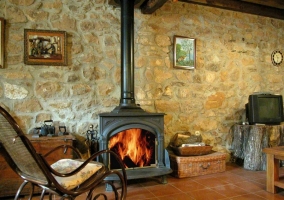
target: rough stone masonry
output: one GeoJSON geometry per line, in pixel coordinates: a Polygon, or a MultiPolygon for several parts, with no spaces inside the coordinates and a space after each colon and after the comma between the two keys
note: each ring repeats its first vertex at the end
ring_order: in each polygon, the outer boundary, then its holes
{"type": "MultiPolygon", "coordinates": [[[[278,49],[284,52],[284,21],[258,16],[179,2],[168,1],[164,6],[151,15],[145,15],[135,9],[135,98],[142,108],[150,112],[165,112],[165,147],[176,133],[191,132],[199,131],[206,143],[214,146],[214,150],[228,152],[226,145],[230,127],[234,124],[241,121],[248,95],[258,91],[269,91],[275,93],[283,94],[283,65],[277,68],[271,64],[270,55],[273,50],[278,49]],[[181,70],[173,67],[173,35],[179,35],[196,39],[196,68],[192,70],[181,70]]],[[[61,124],[66,125],[69,132],[80,134],[85,133],[90,124],[98,125],[98,113],[110,111],[119,104],[120,92],[120,9],[109,5],[106,0],[0,0],[0,17],[4,17],[6,21],[5,34],[5,68],[0,70],[0,105],[7,109],[16,119],[26,133],[31,133],[34,127],[40,126],[44,120],[51,119],[61,124]],[[25,65],[23,61],[24,53],[24,29],[62,30],[67,32],[68,66],[25,65]]]]}

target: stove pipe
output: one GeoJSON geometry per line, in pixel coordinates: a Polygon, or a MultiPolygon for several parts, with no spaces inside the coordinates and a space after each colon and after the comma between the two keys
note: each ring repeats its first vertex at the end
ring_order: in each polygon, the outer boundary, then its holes
{"type": "Polygon", "coordinates": [[[120,105],[115,108],[112,112],[131,111],[141,111],[140,106],[135,103],[134,90],[134,6],[137,1],[131,0],[120,0],[120,2],[121,8],[121,94],[120,105]]]}

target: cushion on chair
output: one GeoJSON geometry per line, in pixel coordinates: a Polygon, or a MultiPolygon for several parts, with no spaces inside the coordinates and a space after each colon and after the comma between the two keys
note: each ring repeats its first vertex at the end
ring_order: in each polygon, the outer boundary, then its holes
{"type": "MultiPolygon", "coordinates": [[[[64,177],[54,176],[60,185],[66,189],[70,189],[69,190],[74,188],[86,180],[100,169],[103,165],[104,164],[98,163],[88,163],[80,172],[76,174],[69,177],[64,177]]],[[[53,169],[62,174],[69,173],[78,168],[83,162],[81,161],[69,159],[62,159],[51,165],[53,169]]]]}

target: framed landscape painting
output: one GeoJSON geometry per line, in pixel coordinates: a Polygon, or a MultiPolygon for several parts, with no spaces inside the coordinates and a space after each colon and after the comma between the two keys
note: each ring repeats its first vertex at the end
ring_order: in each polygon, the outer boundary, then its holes
{"type": "Polygon", "coordinates": [[[59,65],[57,66],[63,65],[67,65],[66,42],[66,32],[64,31],[39,30],[26,29],[24,31],[24,63],[32,65],[59,65]]]}
{"type": "Polygon", "coordinates": [[[181,36],[174,36],[174,66],[175,68],[184,69],[195,69],[196,63],[196,41],[195,39],[181,36]]]}

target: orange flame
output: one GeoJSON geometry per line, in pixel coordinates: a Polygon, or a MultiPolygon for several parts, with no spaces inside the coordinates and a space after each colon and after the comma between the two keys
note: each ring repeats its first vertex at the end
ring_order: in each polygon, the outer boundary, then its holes
{"type": "MultiPolygon", "coordinates": [[[[144,133],[143,135],[142,129],[130,129],[122,131],[110,138],[109,143],[109,147],[111,150],[115,149],[114,151],[120,156],[123,161],[130,159],[132,163],[136,165],[138,167],[148,166],[150,164],[154,149],[154,146],[150,145],[146,134],[144,133]]],[[[125,167],[128,168],[127,164],[124,162],[125,167]]]]}

